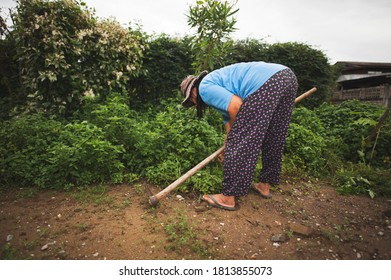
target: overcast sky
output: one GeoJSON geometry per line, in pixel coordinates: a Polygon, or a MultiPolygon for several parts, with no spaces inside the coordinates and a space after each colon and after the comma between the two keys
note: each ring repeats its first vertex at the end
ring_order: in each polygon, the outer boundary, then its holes
{"type": "MultiPolygon", "coordinates": [[[[252,0],[239,0],[235,6],[240,11],[236,14],[237,22],[237,31],[232,35],[236,39],[242,39],[246,38],[263,39],[268,43],[296,41],[308,44],[315,48],[323,51],[332,63],[339,61],[391,62],[391,0],[252,0]]],[[[90,8],[95,8],[97,16],[106,18],[111,16],[116,18],[120,23],[138,22],[148,34],[157,33],[155,34],[165,33],[171,35],[182,35],[192,33],[188,26],[186,16],[189,6],[194,4],[197,0],[84,0],[90,8]]],[[[15,5],[14,0],[0,0],[1,7],[10,7],[15,5]]]]}

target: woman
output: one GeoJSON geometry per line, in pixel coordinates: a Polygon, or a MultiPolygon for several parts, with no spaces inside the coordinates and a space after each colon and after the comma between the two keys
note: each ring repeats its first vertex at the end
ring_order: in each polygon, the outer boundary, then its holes
{"type": "Polygon", "coordinates": [[[221,194],[207,195],[202,196],[202,200],[213,206],[227,210],[236,210],[235,197],[247,195],[250,188],[258,158],[262,150],[262,169],[260,175],[260,183],[254,185],[254,190],[264,198],[271,198],[270,184],[279,184],[282,161],[282,156],[294,102],[298,86],[296,76],[288,67],[278,64],[259,62],[249,62],[230,65],[214,71],[208,74],[205,70],[197,77],[189,76],[182,81],[181,90],[185,98],[182,104],[186,108],[196,105],[198,116],[202,117],[203,111],[207,105],[217,110],[222,114],[226,129],[226,135],[223,165],[223,188],[221,194]]]}

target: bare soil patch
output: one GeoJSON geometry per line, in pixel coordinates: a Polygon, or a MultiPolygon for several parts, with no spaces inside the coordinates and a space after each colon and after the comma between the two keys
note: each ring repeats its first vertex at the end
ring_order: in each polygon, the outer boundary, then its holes
{"type": "Polygon", "coordinates": [[[391,199],[378,197],[373,199],[361,196],[340,196],[329,184],[320,182],[297,182],[293,184],[283,184],[273,192],[273,199],[266,201],[253,192],[239,200],[240,210],[233,212],[207,207],[205,203],[198,200],[198,195],[194,193],[180,194],[172,194],[161,202],[158,207],[152,208],[148,202],[148,196],[145,191],[147,186],[156,194],[160,189],[143,182],[132,185],[108,186],[98,186],[89,190],[73,192],[47,191],[37,191],[33,189],[1,190],[0,203],[0,245],[1,259],[107,259],[114,260],[129,259],[133,260],[174,259],[258,259],[279,260],[296,259],[300,260],[349,259],[391,259],[391,199]]]}

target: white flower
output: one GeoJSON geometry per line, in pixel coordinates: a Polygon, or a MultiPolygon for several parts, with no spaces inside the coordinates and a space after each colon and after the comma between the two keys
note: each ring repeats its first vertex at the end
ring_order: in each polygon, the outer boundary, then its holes
{"type": "Polygon", "coordinates": [[[95,95],[92,89],[90,89],[84,92],[84,96],[89,97],[90,97],[94,98],[95,96],[95,95]]]}

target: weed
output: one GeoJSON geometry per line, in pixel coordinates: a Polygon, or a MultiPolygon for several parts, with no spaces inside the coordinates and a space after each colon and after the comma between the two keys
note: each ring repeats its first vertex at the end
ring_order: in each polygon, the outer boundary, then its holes
{"type": "Polygon", "coordinates": [[[6,243],[8,244],[5,244],[1,251],[1,255],[0,253],[1,259],[6,260],[13,260],[17,259],[16,253],[17,253],[16,249],[14,249],[10,243],[6,243]]]}
{"type": "Polygon", "coordinates": [[[252,207],[257,210],[260,208],[260,203],[258,202],[253,201],[252,203],[252,207]]]}
{"type": "Polygon", "coordinates": [[[87,231],[88,227],[88,224],[83,223],[79,223],[81,224],[77,224],[79,225],[77,226],[79,231],[82,232],[83,232],[87,231]]]}
{"type": "Polygon", "coordinates": [[[86,188],[79,188],[79,191],[74,193],[72,196],[79,202],[82,203],[91,203],[97,205],[107,204],[111,204],[113,202],[113,198],[107,194],[107,186],[103,185],[99,185],[94,187],[86,188]]]}
{"type": "Polygon", "coordinates": [[[23,188],[19,191],[17,195],[17,199],[32,198],[33,198],[37,197],[38,193],[38,190],[35,188],[23,188]]]}
{"type": "Polygon", "coordinates": [[[131,203],[130,198],[127,198],[123,200],[122,205],[123,207],[127,207],[131,205],[131,203]]]}
{"type": "Polygon", "coordinates": [[[47,237],[48,235],[49,228],[41,228],[37,230],[38,232],[39,237],[42,238],[47,237]]]}
{"type": "Polygon", "coordinates": [[[198,254],[201,258],[207,256],[209,253],[205,247],[198,238],[198,235],[194,228],[194,225],[189,225],[186,214],[177,214],[175,218],[169,219],[169,223],[164,227],[165,231],[168,235],[168,239],[171,243],[166,246],[166,250],[175,251],[179,251],[184,249],[189,248],[191,252],[198,254]]]}
{"type": "Polygon", "coordinates": [[[286,235],[289,239],[293,237],[293,231],[289,229],[285,232],[286,234],[286,235]]]}
{"type": "Polygon", "coordinates": [[[133,186],[137,195],[142,195],[143,193],[143,191],[142,184],[136,184],[133,186]]]}
{"type": "Polygon", "coordinates": [[[23,243],[24,247],[28,250],[34,250],[32,249],[36,248],[37,244],[38,244],[38,240],[34,240],[30,241],[25,240],[23,243]]]}

